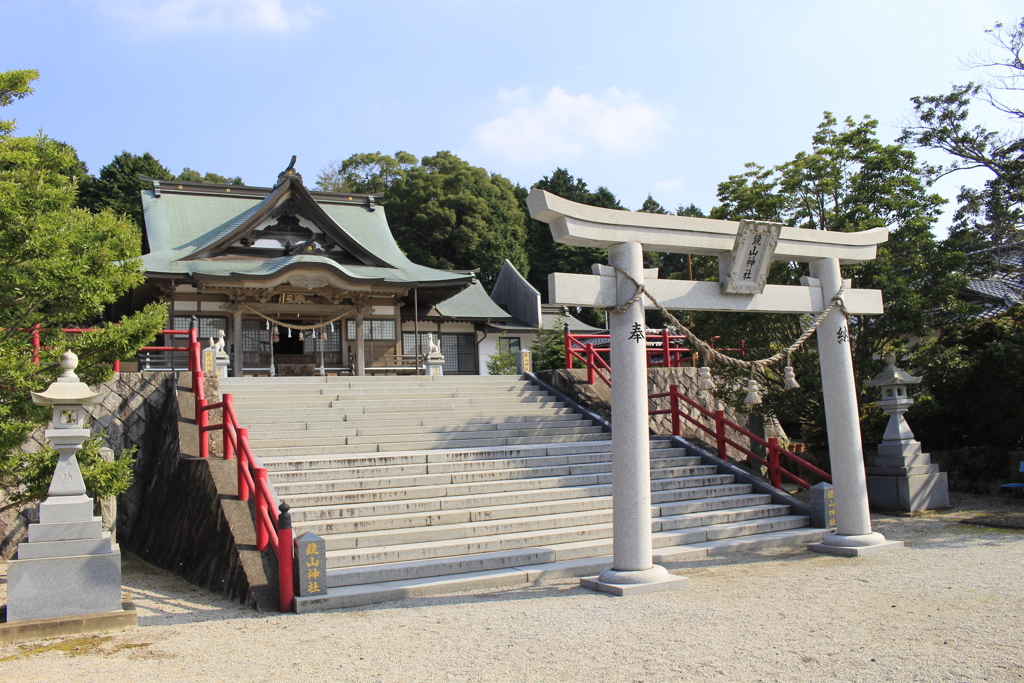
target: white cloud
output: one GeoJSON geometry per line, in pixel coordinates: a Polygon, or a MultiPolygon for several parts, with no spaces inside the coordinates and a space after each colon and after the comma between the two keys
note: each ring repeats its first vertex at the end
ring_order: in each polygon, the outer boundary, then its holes
{"type": "Polygon", "coordinates": [[[677,194],[683,189],[684,185],[682,178],[673,178],[655,183],[652,189],[652,195],[660,193],[673,194],[677,194]]]}
{"type": "Polygon", "coordinates": [[[307,27],[314,18],[321,15],[321,11],[309,3],[289,0],[100,0],[98,5],[105,14],[136,29],[147,31],[166,32],[203,31],[233,29],[252,29],[282,33],[307,27]]]}
{"type": "Polygon", "coordinates": [[[584,94],[572,96],[559,87],[550,89],[541,101],[535,103],[525,86],[513,91],[501,89],[498,94],[498,102],[509,110],[506,114],[478,126],[475,131],[475,139],[482,146],[514,160],[538,160],[576,158],[592,148],[608,152],[623,153],[648,149],[657,141],[659,134],[668,129],[669,108],[643,102],[638,96],[612,88],[600,95],[584,94]]]}

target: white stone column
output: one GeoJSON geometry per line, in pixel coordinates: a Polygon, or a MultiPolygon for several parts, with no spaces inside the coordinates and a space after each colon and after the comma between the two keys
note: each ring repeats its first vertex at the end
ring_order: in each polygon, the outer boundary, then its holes
{"type": "MultiPolygon", "coordinates": [[[[835,504],[836,532],[827,535],[823,543],[810,545],[811,550],[847,555],[856,555],[873,550],[902,547],[902,542],[888,542],[881,534],[872,532],[870,519],[857,397],[848,322],[842,311],[836,307],[817,328],[817,334],[835,504]]],[[[811,276],[820,280],[823,302],[826,307],[839,290],[842,280],[838,258],[825,258],[809,262],[811,276]]]]}
{"type": "MultiPolygon", "coordinates": [[[[589,588],[620,595],[628,593],[679,587],[688,583],[686,579],[669,574],[665,568],[653,564],[652,551],[648,392],[644,312],[643,298],[623,312],[609,314],[612,412],[613,567],[603,571],[597,579],[582,579],[581,584],[589,588]]],[[[626,271],[639,283],[644,283],[642,245],[635,243],[621,243],[609,246],[609,263],[626,271]]],[[[616,286],[618,304],[623,304],[635,294],[636,286],[618,272],[616,286]]]]}

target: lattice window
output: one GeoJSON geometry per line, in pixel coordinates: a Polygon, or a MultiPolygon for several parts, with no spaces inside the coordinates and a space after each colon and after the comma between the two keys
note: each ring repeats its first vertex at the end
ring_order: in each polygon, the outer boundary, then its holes
{"type": "MultiPolygon", "coordinates": [[[[198,336],[200,340],[218,337],[218,331],[224,331],[227,336],[227,317],[198,317],[198,336]]],[[[173,329],[180,330],[189,330],[191,321],[191,316],[174,316],[173,329]]]]}
{"type": "Polygon", "coordinates": [[[313,339],[313,331],[309,331],[305,332],[304,348],[306,353],[323,351],[328,353],[333,352],[337,352],[341,350],[341,341],[340,326],[336,324],[332,324],[315,330],[316,339],[313,339]]]}
{"type": "MultiPolygon", "coordinates": [[[[392,319],[368,319],[364,320],[363,331],[363,339],[369,341],[395,341],[397,338],[397,328],[396,321],[392,319]]],[[[347,339],[354,340],[356,336],[356,322],[350,318],[347,322],[347,339]]]]}
{"type": "Polygon", "coordinates": [[[477,372],[475,335],[471,333],[465,334],[440,334],[440,340],[441,352],[445,359],[444,366],[444,373],[459,373],[468,374],[477,372]]]}
{"type": "Polygon", "coordinates": [[[243,351],[250,352],[269,351],[270,331],[267,329],[266,322],[262,320],[243,320],[243,351]]]}
{"type": "MultiPolygon", "coordinates": [[[[403,332],[403,353],[407,355],[413,355],[417,352],[415,348],[415,332],[403,332]]],[[[430,345],[428,333],[420,332],[420,344],[419,355],[426,355],[429,351],[430,345]]]]}

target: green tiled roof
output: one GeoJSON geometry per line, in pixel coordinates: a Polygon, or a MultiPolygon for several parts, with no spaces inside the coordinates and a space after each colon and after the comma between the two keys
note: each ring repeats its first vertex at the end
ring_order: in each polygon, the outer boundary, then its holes
{"type": "Polygon", "coordinates": [[[443,317],[461,319],[489,319],[495,321],[509,320],[513,317],[492,301],[481,284],[475,282],[468,287],[452,297],[436,305],[437,312],[443,317]]]}
{"type": "MultiPolygon", "coordinates": [[[[324,256],[300,254],[263,260],[248,258],[199,258],[187,261],[193,254],[226,237],[256,213],[273,196],[267,188],[232,187],[233,194],[195,193],[170,191],[165,187],[163,191],[143,190],[142,197],[147,235],[151,251],[142,258],[148,275],[205,275],[225,277],[236,275],[270,275],[287,268],[307,266],[334,269],[349,279],[367,279],[402,285],[425,284],[438,285],[467,283],[471,276],[431,268],[413,263],[401,252],[390,231],[383,208],[378,206],[371,210],[365,204],[317,202],[337,227],[356,243],[392,267],[340,264],[324,256]]],[[[315,200],[319,193],[309,193],[315,200]]]]}

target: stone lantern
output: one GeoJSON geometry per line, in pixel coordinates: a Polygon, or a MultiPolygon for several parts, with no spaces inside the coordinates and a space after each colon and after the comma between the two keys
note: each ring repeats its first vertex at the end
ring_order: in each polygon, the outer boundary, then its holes
{"type": "Polygon", "coordinates": [[[74,353],[66,352],[61,357],[62,375],[43,392],[31,394],[35,404],[53,407],[53,425],[44,434],[58,452],[59,457],[46,499],[39,505],[39,523],[29,524],[27,540],[19,545],[17,559],[9,562],[7,622],[119,612],[122,608],[120,551],[108,532],[103,532],[101,518],[93,515],[93,501],[87,494],[76,456],[91,432],[85,425],[85,406],[101,404],[105,393],[93,392],[74,372],[79,360],[74,353]]]}
{"type": "Polygon", "coordinates": [[[922,382],[920,377],[915,377],[895,366],[895,354],[890,353],[885,356],[886,369],[864,385],[881,389],[882,397],[877,403],[890,417],[872,467],[867,468],[867,485],[870,504],[873,510],[913,512],[949,506],[947,474],[939,472],[938,465],[931,463],[929,453],[923,453],[903,415],[915,401],[907,395],[907,386],[922,382]]]}

